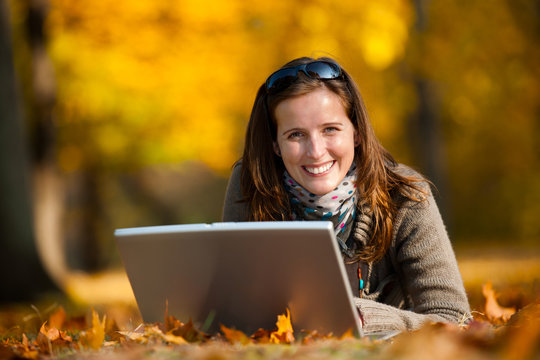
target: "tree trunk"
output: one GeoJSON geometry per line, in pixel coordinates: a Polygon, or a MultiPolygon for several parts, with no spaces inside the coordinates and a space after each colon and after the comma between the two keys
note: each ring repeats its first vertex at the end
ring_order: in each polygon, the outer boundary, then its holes
{"type": "Polygon", "coordinates": [[[34,241],[31,210],[29,175],[29,157],[27,151],[27,141],[26,134],[21,117],[20,105],[18,98],[15,73],[14,69],[8,6],[7,0],[0,0],[0,7],[0,89],[0,244],[0,271],[2,275],[2,291],[0,291],[0,301],[11,301],[30,300],[39,292],[52,289],[52,284],[41,265],[39,260],[34,241]]]}
{"type": "MultiPolygon", "coordinates": [[[[432,181],[436,188],[434,195],[437,200],[439,208],[448,226],[452,223],[449,212],[449,199],[448,174],[446,154],[446,146],[441,126],[441,119],[438,114],[439,107],[436,89],[435,85],[429,80],[420,75],[418,71],[414,71],[414,81],[418,102],[418,107],[416,112],[410,120],[410,136],[412,141],[415,158],[417,159],[422,170],[428,179],[432,181]]],[[[414,0],[414,4],[416,13],[416,29],[418,33],[417,40],[419,43],[419,51],[423,53],[423,37],[427,27],[428,22],[426,5],[427,0],[414,0]]]]}

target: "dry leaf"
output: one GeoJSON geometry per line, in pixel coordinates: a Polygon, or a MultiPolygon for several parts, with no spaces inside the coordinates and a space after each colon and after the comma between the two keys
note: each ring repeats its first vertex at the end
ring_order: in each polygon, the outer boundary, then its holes
{"type": "Polygon", "coordinates": [[[33,347],[30,346],[26,334],[23,333],[22,338],[21,344],[17,346],[17,352],[20,357],[27,359],[36,359],[40,356],[38,350],[33,347]]]}
{"type": "Polygon", "coordinates": [[[171,316],[169,316],[169,321],[167,327],[168,327],[167,332],[177,336],[179,336],[189,342],[196,342],[203,341],[209,338],[208,335],[196,329],[191,319],[185,324],[171,316]]]}
{"type": "Polygon", "coordinates": [[[140,343],[146,343],[147,340],[144,334],[140,332],[134,331],[118,331],[119,334],[123,336],[128,340],[140,343]]]}
{"type": "Polygon", "coordinates": [[[252,340],[244,333],[242,331],[228,328],[223,325],[220,325],[221,330],[225,336],[225,337],[230,343],[234,344],[239,343],[243,345],[245,345],[252,342],[252,340]]]}
{"type": "Polygon", "coordinates": [[[147,325],[142,332],[136,331],[119,331],[118,333],[122,335],[126,338],[132,341],[142,344],[146,344],[153,341],[161,342],[180,345],[188,343],[185,339],[172,333],[173,332],[163,333],[159,325],[147,325]]]}
{"type": "Polygon", "coordinates": [[[187,341],[183,338],[181,336],[177,336],[171,333],[167,333],[163,335],[163,338],[166,342],[179,345],[186,344],[187,344],[187,341]]]}
{"type": "Polygon", "coordinates": [[[342,340],[347,339],[354,339],[355,337],[352,328],[350,328],[338,339],[342,340]]]}
{"type": "Polygon", "coordinates": [[[500,322],[504,323],[508,321],[512,315],[516,312],[516,308],[504,307],[500,306],[497,301],[495,292],[492,287],[492,283],[485,283],[482,288],[482,292],[486,300],[485,305],[485,313],[489,320],[493,322],[500,322]]]}
{"type": "Polygon", "coordinates": [[[81,339],[84,344],[89,347],[93,349],[99,349],[102,345],[105,339],[105,331],[106,315],[103,316],[103,320],[100,321],[98,312],[97,314],[93,308],[92,310],[92,327],[81,334],[81,339]]]}
{"type": "Polygon", "coordinates": [[[49,316],[49,320],[48,322],[49,326],[54,328],[61,329],[62,329],[66,319],[66,313],[63,307],[60,306],[56,311],[49,316]]]}
{"type": "MultiPolygon", "coordinates": [[[[72,342],[72,338],[65,331],[61,331],[54,327],[49,328],[46,326],[47,322],[42,324],[42,325],[36,339],[36,343],[42,352],[52,354],[53,348],[56,348],[65,346],[72,342]]],[[[23,346],[26,342],[26,346],[28,346],[28,341],[23,338],[23,346]]]]}
{"type": "Polygon", "coordinates": [[[255,332],[255,333],[251,335],[251,338],[256,342],[260,344],[265,344],[270,343],[270,341],[271,331],[260,328],[255,332]]]}
{"type": "Polygon", "coordinates": [[[294,342],[293,330],[292,325],[290,319],[290,312],[288,308],[286,314],[278,315],[278,319],[276,323],[277,330],[271,333],[270,340],[273,343],[290,343],[294,342]]]}

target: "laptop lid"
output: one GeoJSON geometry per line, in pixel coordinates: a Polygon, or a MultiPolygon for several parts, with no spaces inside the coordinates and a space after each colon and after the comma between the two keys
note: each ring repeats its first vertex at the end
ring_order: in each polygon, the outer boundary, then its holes
{"type": "Polygon", "coordinates": [[[118,247],[140,311],[145,322],[163,321],[167,303],[169,313],[185,323],[191,318],[202,331],[217,332],[220,324],[250,333],[260,328],[273,329],[278,316],[290,308],[292,325],[295,331],[303,329],[340,335],[350,329],[357,335],[362,335],[358,313],[352,301],[352,296],[341,254],[330,222],[305,221],[301,222],[257,222],[200,224],[161,226],[120,229],[115,231],[118,247]]]}

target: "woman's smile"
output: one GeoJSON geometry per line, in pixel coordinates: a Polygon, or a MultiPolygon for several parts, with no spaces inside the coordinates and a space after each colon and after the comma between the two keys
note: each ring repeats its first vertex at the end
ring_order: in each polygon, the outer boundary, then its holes
{"type": "Polygon", "coordinates": [[[327,174],[335,163],[335,161],[331,161],[327,163],[319,166],[315,165],[309,165],[303,166],[303,169],[311,175],[314,176],[323,176],[327,174]]]}

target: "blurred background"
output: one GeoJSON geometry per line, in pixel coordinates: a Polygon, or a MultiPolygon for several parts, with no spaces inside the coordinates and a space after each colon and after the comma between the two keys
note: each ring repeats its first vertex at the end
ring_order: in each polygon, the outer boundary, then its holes
{"type": "MultiPolygon", "coordinates": [[[[520,251],[538,255],[540,228],[540,2],[527,0],[459,1],[395,0],[288,1],[198,0],[1,0],[0,57],[0,259],[1,301],[19,301],[56,287],[87,300],[95,287],[78,288],[90,276],[121,267],[113,235],[114,228],[219,221],[225,188],[232,164],[242,155],[244,133],[256,91],[270,73],[293,58],[301,56],[332,56],[357,80],[378,137],[396,159],[421,171],[438,187],[437,199],[455,247],[483,252],[502,247],[507,255],[520,251]]],[[[103,294],[107,280],[99,277],[99,288],[103,294]]],[[[539,267],[535,257],[528,266],[539,267]]],[[[115,279],[108,288],[119,288],[115,279]]]]}

